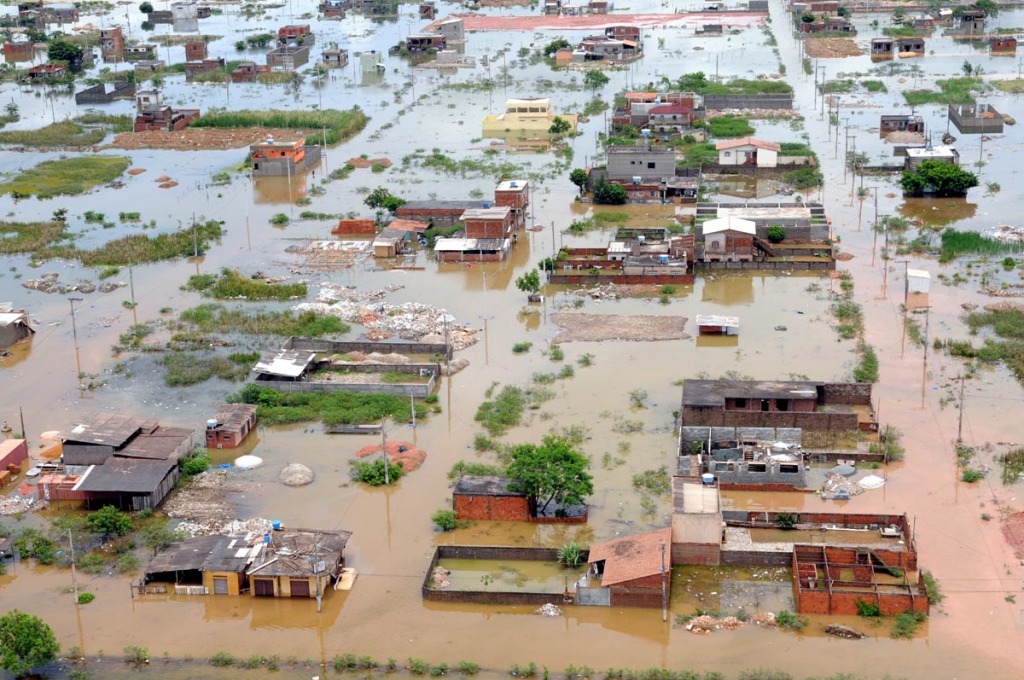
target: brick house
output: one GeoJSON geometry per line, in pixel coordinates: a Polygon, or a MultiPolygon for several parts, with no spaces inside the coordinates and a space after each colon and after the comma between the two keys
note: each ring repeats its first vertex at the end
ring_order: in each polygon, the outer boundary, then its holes
{"type": "Polygon", "coordinates": [[[185,68],[186,82],[191,81],[196,75],[225,69],[225,60],[220,56],[215,58],[207,58],[200,61],[190,62],[185,62],[185,68]]]}
{"type": "Polygon", "coordinates": [[[18,42],[5,42],[3,46],[3,51],[5,62],[10,63],[24,61],[30,61],[34,58],[35,52],[35,46],[33,42],[29,41],[20,41],[18,42]]]}
{"type": "Polygon", "coordinates": [[[124,39],[120,26],[106,29],[100,29],[99,34],[99,44],[101,55],[104,60],[118,59],[122,57],[124,46],[124,39]]]}
{"type": "Polygon", "coordinates": [[[533,504],[525,493],[509,490],[512,480],[506,477],[467,475],[460,478],[456,484],[453,493],[453,509],[458,520],[483,520],[530,521],[533,515],[533,504]]]}
{"type": "Polygon", "coordinates": [[[614,25],[605,28],[605,36],[613,39],[637,42],[641,41],[641,30],[639,26],[627,25],[614,25]]]}
{"type": "Polygon", "coordinates": [[[208,55],[208,44],[204,41],[197,41],[193,42],[189,42],[184,44],[186,59],[187,62],[202,61],[207,59],[208,55]]]}
{"type": "Polygon", "coordinates": [[[311,30],[309,25],[288,25],[279,28],[277,36],[277,44],[280,46],[309,46],[314,44],[315,38],[311,30]]]}
{"type": "Polygon", "coordinates": [[[682,426],[771,427],[801,428],[806,431],[877,431],[878,427],[871,401],[871,385],[866,383],[833,383],[805,381],[695,380],[686,379],[683,387],[681,411],[682,426]]]}
{"type": "Polygon", "coordinates": [[[48,63],[35,66],[28,69],[28,76],[31,81],[42,81],[60,78],[64,77],[67,73],[67,69],[62,64],[52,63],[48,63]]]}
{"type": "Polygon", "coordinates": [[[425,222],[437,226],[450,227],[460,221],[463,213],[469,209],[482,207],[481,201],[429,200],[424,201],[408,201],[396,210],[396,216],[401,218],[425,222]]]}
{"type": "Polygon", "coordinates": [[[156,131],[174,132],[183,129],[200,117],[200,109],[175,109],[169,106],[159,106],[161,107],[146,109],[138,112],[135,118],[133,132],[156,131]]]}
{"type": "Polygon", "coordinates": [[[465,226],[465,234],[468,239],[504,239],[510,237],[513,223],[512,209],[507,206],[495,206],[491,207],[476,208],[465,210],[462,215],[461,220],[465,226]]]}
{"type": "Polygon", "coordinates": [[[243,62],[236,67],[231,73],[231,79],[233,83],[254,82],[260,74],[271,72],[270,67],[265,65],[258,65],[254,62],[243,62]]]}
{"type": "Polygon", "coordinates": [[[285,140],[268,139],[267,141],[250,145],[250,157],[253,176],[285,176],[306,171],[320,162],[320,146],[305,145],[305,139],[285,140]]]}
{"type": "Polygon", "coordinates": [[[660,529],[595,544],[590,547],[588,559],[588,572],[576,583],[577,601],[579,605],[658,607],[662,606],[664,594],[671,591],[671,558],[672,530],[670,526],[660,529]]]}
{"type": "Polygon", "coordinates": [[[222,405],[216,417],[207,421],[205,434],[206,448],[211,449],[236,448],[242,443],[255,426],[257,406],[249,404],[236,403],[222,405]]]}
{"type": "Polygon", "coordinates": [[[349,54],[347,50],[336,48],[323,49],[321,63],[328,68],[342,68],[348,65],[349,61],[349,54]]]}
{"type": "Polygon", "coordinates": [[[529,184],[528,180],[507,180],[499,183],[495,189],[495,206],[510,208],[512,215],[512,224],[514,229],[519,229],[526,226],[526,213],[530,200],[529,184]]]}
{"type": "Polygon", "coordinates": [[[750,137],[736,139],[716,143],[715,147],[718,152],[718,164],[728,166],[750,166],[766,168],[773,168],[778,166],[778,156],[782,148],[779,144],[750,137]]]}
{"type": "Polygon", "coordinates": [[[266,57],[267,61],[267,66],[273,69],[290,70],[294,70],[308,63],[310,50],[308,46],[304,45],[295,45],[293,46],[281,46],[267,53],[266,57]]]}
{"type": "Polygon", "coordinates": [[[673,513],[672,518],[671,563],[675,565],[682,564],[716,565],[721,563],[721,549],[723,538],[723,519],[719,488],[714,484],[703,484],[699,478],[689,478],[674,476],[672,482],[673,513]]]}

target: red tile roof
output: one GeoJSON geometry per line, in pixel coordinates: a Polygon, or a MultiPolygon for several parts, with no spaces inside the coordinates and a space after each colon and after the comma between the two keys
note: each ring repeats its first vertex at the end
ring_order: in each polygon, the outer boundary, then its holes
{"type": "Polygon", "coordinates": [[[601,581],[601,586],[609,586],[659,574],[664,564],[665,569],[670,569],[671,527],[666,528],[613,540],[591,546],[588,562],[593,563],[604,560],[605,564],[601,581]],[[665,546],[664,558],[661,550],[665,546]]]}

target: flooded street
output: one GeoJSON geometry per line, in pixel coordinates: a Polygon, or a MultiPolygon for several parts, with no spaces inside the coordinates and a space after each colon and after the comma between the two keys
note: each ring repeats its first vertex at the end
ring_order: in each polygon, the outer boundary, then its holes
{"type": "MultiPolygon", "coordinates": [[[[426,463],[391,487],[375,489],[349,482],[349,459],[375,437],[324,434],[320,423],[258,428],[242,450],[212,452],[215,464],[252,451],[266,462],[260,469],[228,472],[247,489],[230,497],[238,516],[280,520],[289,526],[352,531],[344,561],[360,572],[352,592],[330,592],[319,615],[314,600],[131,594],[136,576],[77,576],[96,601],[76,608],[67,570],[13,563],[0,581],[2,603],[46,619],[65,650],[76,645],[87,657],[118,656],[126,644],[148,647],[156,677],[242,678],[243,670],[162,666],[159,657],[204,659],[219,651],[310,659],[312,671],[285,669],[280,677],[310,677],[321,663],[341,653],[443,662],[476,661],[493,677],[531,661],[557,675],[567,666],[717,670],[732,678],[747,667],[778,667],[801,677],[848,673],[868,678],[1017,678],[1024,674],[1024,571],[999,530],[1001,514],[1024,507],[1024,484],[1002,485],[995,456],[1005,445],[979,454],[993,472],[978,484],[963,484],[955,461],[961,360],[931,348],[933,339],[969,339],[961,305],[990,303],[977,276],[946,286],[937,275],[966,274],[966,259],[940,265],[935,257],[883,254],[871,224],[877,215],[903,215],[924,225],[986,231],[1001,224],[1020,225],[1018,176],[1024,131],[1010,124],[992,140],[957,134],[962,165],[980,174],[981,184],[962,202],[902,198],[895,173],[853,178],[843,164],[846,130],[873,165],[901,163],[877,134],[879,114],[909,112],[901,93],[960,73],[964,60],[982,65],[986,77],[1016,76],[1017,60],[991,57],[986,47],[934,35],[924,58],[891,62],[901,70],[879,75],[869,56],[815,60],[829,77],[878,78],[889,93],[840,94],[839,129],[828,123],[781,0],[770,0],[770,26],[779,54],[745,12],[733,34],[695,38],[690,24],[645,30],[645,57],[621,70],[611,70],[602,98],[702,69],[708,76],[755,78],[782,65],[803,121],[752,120],[757,136],[777,141],[807,141],[818,154],[826,185],[803,196],[824,203],[864,312],[866,339],[878,352],[881,377],[873,392],[880,422],[902,430],[907,459],[883,470],[886,486],[837,503],[811,493],[723,492],[727,509],[906,513],[915,527],[922,567],[932,571],[946,596],[913,640],[897,640],[858,617],[814,617],[800,634],[745,626],[699,637],[671,623],[696,609],[777,611],[793,607],[788,569],[674,569],[669,623],[654,609],[566,607],[563,618],[536,617],[533,607],[424,602],[420,591],[434,548],[441,544],[558,547],[572,539],[584,545],[668,525],[672,509],[668,494],[646,507],[631,482],[633,474],[675,464],[682,379],[700,377],[849,380],[856,340],[839,340],[829,308],[834,279],[810,274],[709,274],[666,295],[601,301],[574,292],[577,286],[544,286],[544,303],[530,305],[514,281],[562,246],[607,246],[612,229],[566,234],[569,223],[606,209],[579,202],[567,174],[594,161],[606,120],[595,114],[570,143],[572,153],[496,151],[482,135],[481,121],[512,97],[551,96],[555,112],[580,111],[594,96],[578,71],[554,71],[532,50],[564,34],[576,40],[587,30],[467,30],[466,52],[478,67],[448,72],[414,69],[400,56],[386,56],[383,75],[363,76],[351,64],[317,85],[193,85],[169,75],[164,97],[175,106],[242,108],[361,108],[371,119],[363,133],[328,151],[315,176],[255,181],[235,170],[248,151],[104,150],[147,172],[121,178],[125,187],[48,200],[0,198],[5,220],[44,220],[65,207],[78,249],[92,248],[131,233],[162,233],[205,220],[223,221],[226,235],[201,258],[133,266],[132,284],[106,294],[45,294],[20,283],[56,272],[64,283],[97,282],[98,270],[60,259],[31,266],[28,256],[0,255],[0,298],[29,311],[38,334],[0,360],[0,419],[17,425],[21,409],[33,451],[42,431],[61,429],[88,411],[127,413],[197,430],[241,384],[214,379],[187,389],[166,387],[158,353],[113,355],[111,348],[133,323],[156,322],[153,342],[170,338],[167,320],[207,299],[181,288],[191,275],[229,268],[310,283],[310,299],[327,282],[368,290],[396,286],[386,303],[421,302],[447,310],[459,325],[478,330],[479,343],[457,353],[470,366],[439,384],[439,412],[416,424],[397,423],[389,435],[427,451],[426,463]],[[554,395],[500,439],[508,443],[537,442],[545,434],[575,432],[590,459],[595,488],[587,525],[476,522],[448,533],[435,532],[430,515],[452,505],[448,470],[459,460],[493,462],[493,454],[474,451],[475,411],[493,384],[528,386],[536,373],[556,372],[571,365],[575,375],[548,384],[554,395]],[[490,196],[506,162],[533,185],[532,231],[522,231],[509,259],[501,263],[438,264],[427,251],[380,267],[370,256],[345,269],[313,268],[293,247],[328,238],[339,216],[373,218],[363,196],[379,185],[410,201],[490,196]],[[643,342],[567,342],[561,363],[546,355],[558,313],[686,317],[690,336],[698,313],[740,317],[740,336],[643,342]],[[905,340],[901,309],[907,267],[933,273],[925,348],[905,340]],[[330,171],[363,154],[395,163],[383,173],[357,168],[345,179],[322,182],[330,171]],[[311,485],[294,489],[277,481],[284,464],[307,464],[317,476],[311,485]],[[84,221],[87,209],[113,216],[136,210],[155,230],[116,220],[112,229],[84,221]],[[456,161],[474,161],[457,175],[422,166],[422,156],[435,149],[456,161]],[[828,637],[820,627],[837,620],[867,634],[861,642],[828,637]],[[68,297],[75,295],[79,353],[77,359],[68,297]],[[647,391],[644,408],[630,404],[634,389],[647,391]],[[228,171],[232,181],[215,187],[212,175],[228,171]],[[178,187],[158,189],[160,176],[173,177],[178,187]],[[269,222],[279,212],[290,217],[283,229],[269,222]],[[526,354],[512,354],[518,342],[534,343],[526,354]],[[852,192],[862,181],[868,197],[861,201],[852,192]],[[303,210],[330,216],[303,220],[303,210]]],[[[237,3],[199,24],[201,33],[226,37],[210,44],[211,56],[262,61],[261,51],[234,52],[238,37],[289,23],[311,23],[318,45],[381,52],[424,25],[413,5],[402,5],[397,21],[372,21],[351,12],[344,21],[319,20],[312,2],[267,7],[266,18],[246,19],[237,3]]],[[[1024,390],[1006,367],[985,365],[965,384],[962,432],[967,445],[1024,441],[1020,418],[1024,390]]],[[[4,129],[30,129],[83,112],[65,92],[39,97],[27,86],[4,83],[0,98],[18,98],[22,119],[4,129]]],[[[614,208],[629,213],[629,226],[663,226],[694,211],[680,206],[637,205],[614,208]]],[[[757,183],[721,182],[712,200],[790,200],[757,183]]],[[[13,173],[61,153],[4,150],[4,173],[13,173]]],[[[915,109],[937,137],[946,129],[945,106],[929,104],[915,109]]],[[[235,351],[275,350],[282,338],[244,336],[235,351]]],[[[994,92],[984,100],[1019,117],[1020,96],[994,92]]],[[[854,15],[862,49],[878,34],[871,15],[854,15]]],[[[482,9],[487,17],[534,16],[538,8],[482,9]]],[[[1024,9],[1001,12],[996,26],[1024,26],[1024,9]]],[[[143,14],[120,4],[107,24],[128,13],[137,36],[143,14]]],[[[96,677],[126,677],[132,671],[100,665],[96,677]]],[[[438,18],[466,10],[455,3],[438,2],[438,18]]],[[[181,62],[182,47],[160,48],[160,58],[181,62]]],[[[38,523],[34,518],[2,518],[6,528],[38,523]]],[[[117,102],[102,111],[128,114],[132,102],[117,102]]],[[[974,266],[1006,278],[996,260],[974,266]]],[[[635,11],[672,10],[635,2],[635,11]]]]}

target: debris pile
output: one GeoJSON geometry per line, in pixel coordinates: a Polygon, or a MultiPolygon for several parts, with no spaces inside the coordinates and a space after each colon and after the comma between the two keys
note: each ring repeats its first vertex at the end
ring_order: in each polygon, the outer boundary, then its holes
{"type": "Polygon", "coordinates": [[[432,587],[439,589],[448,587],[450,584],[449,575],[450,577],[450,571],[441,566],[437,565],[434,569],[431,575],[431,579],[432,587]]]}
{"type": "MultiPolygon", "coordinates": [[[[417,470],[425,460],[427,453],[408,442],[399,440],[387,442],[387,457],[393,463],[400,463],[405,473],[417,470]]],[[[364,446],[355,453],[356,457],[362,459],[382,452],[382,444],[364,446]]]]}
{"type": "Polygon", "coordinates": [[[35,503],[34,499],[18,495],[13,495],[8,497],[0,498],[0,515],[13,515],[22,513],[31,509],[35,503]]]}
{"type": "Polygon", "coordinates": [[[658,294],[662,287],[649,284],[621,284],[609,283],[596,286],[567,291],[569,295],[597,300],[616,300],[623,298],[653,296],[658,294]]]}
{"type": "Polygon", "coordinates": [[[90,294],[98,290],[103,293],[108,293],[128,285],[124,282],[102,282],[98,287],[90,282],[84,281],[74,284],[67,285],[59,283],[59,273],[47,273],[36,279],[25,280],[20,284],[25,288],[46,293],[56,293],[65,294],[71,292],[90,294]]]}
{"type": "Polygon", "coordinates": [[[832,472],[826,472],[825,477],[825,481],[821,490],[821,494],[822,498],[834,500],[849,500],[850,498],[863,492],[863,488],[853,481],[839,474],[832,472]]]}
{"type": "Polygon", "coordinates": [[[863,639],[865,635],[854,629],[844,625],[838,624],[828,624],[824,626],[824,632],[829,635],[846,639],[863,639]]]}
{"type": "Polygon", "coordinates": [[[992,229],[985,235],[991,239],[1006,243],[1024,244],[1024,227],[1015,227],[1007,225],[1000,225],[992,229]]]}
{"type": "Polygon", "coordinates": [[[279,478],[282,483],[288,486],[302,486],[310,484],[314,478],[314,474],[310,468],[300,463],[290,463],[285,466],[280,474],[279,478]]]}
{"type": "Polygon", "coordinates": [[[272,521],[262,518],[251,518],[247,520],[230,520],[223,522],[206,523],[187,520],[182,520],[175,528],[175,533],[188,537],[207,535],[219,535],[263,534],[272,531],[272,521]]]}
{"type": "Polygon", "coordinates": [[[775,614],[771,612],[767,612],[763,613],[759,613],[755,614],[750,618],[750,622],[755,625],[764,628],[775,628],[777,624],[776,621],[775,614]]]}
{"type": "MultiPolygon", "coordinates": [[[[446,310],[421,303],[409,302],[394,305],[379,301],[390,292],[400,289],[401,285],[391,285],[382,290],[368,291],[358,291],[334,284],[323,284],[314,302],[300,304],[295,307],[296,311],[312,310],[319,314],[336,316],[347,322],[362,325],[368,330],[363,334],[367,339],[375,341],[396,337],[407,340],[426,341],[427,336],[444,338],[446,310]]],[[[477,342],[475,330],[455,326],[449,321],[449,336],[454,350],[462,349],[477,342]]]]}
{"type": "Polygon", "coordinates": [[[163,508],[167,516],[198,525],[198,534],[212,534],[219,533],[221,527],[230,521],[234,512],[233,507],[226,497],[229,493],[244,494],[256,491],[260,488],[260,484],[243,479],[240,475],[229,476],[225,470],[209,470],[194,477],[191,484],[168,499],[163,508]]]}
{"type": "Polygon", "coordinates": [[[695,634],[707,634],[716,630],[722,629],[732,631],[739,629],[743,626],[743,622],[732,616],[728,616],[720,619],[709,615],[702,615],[692,618],[685,624],[685,629],[695,634]]]}
{"type": "Polygon", "coordinates": [[[563,615],[562,610],[557,606],[551,603],[547,603],[535,610],[535,614],[543,616],[554,617],[559,617],[563,615]]]}

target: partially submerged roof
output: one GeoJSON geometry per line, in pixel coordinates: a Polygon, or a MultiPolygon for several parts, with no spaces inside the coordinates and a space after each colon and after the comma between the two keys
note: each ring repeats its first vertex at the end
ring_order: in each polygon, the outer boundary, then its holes
{"type": "Polygon", "coordinates": [[[295,378],[303,374],[308,366],[314,361],[315,354],[307,351],[293,350],[282,350],[275,352],[264,353],[254,368],[256,372],[264,374],[295,378]]]}
{"type": "Polygon", "coordinates": [[[122,446],[139,431],[151,432],[158,427],[158,422],[119,414],[109,413],[94,413],[84,415],[69,428],[62,433],[62,439],[66,442],[80,442],[92,444],[111,446],[115,448],[122,446]]]}
{"type": "Polygon", "coordinates": [[[659,574],[671,568],[671,553],[672,531],[670,527],[661,529],[592,545],[590,549],[588,562],[592,564],[601,561],[605,562],[601,582],[602,587],[631,581],[659,574]]]}
{"type": "Polygon", "coordinates": [[[156,490],[169,471],[177,465],[176,461],[110,457],[104,464],[91,466],[74,487],[76,491],[148,494],[156,490]]]}
{"type": "Polygon", "coordinates": [[[429,223],[415,220],[405,219],[398,218],[391,221],[387,226],[389,229],[407,232],[414,232],[422,234],[424,232],[430,227],[429,223]]]}
{"type": "Polygon", "coordinates": [[[757,148],[776,151],[777,152],[781,151],[781,146],[777,143],[762,140],[752,137],[744,137],[737,139],[724,141],[716,143],[715,150],[722,150],[746,146],[753,146],[757,148]]]}
{"type": "Polygon", "coordinates": [[[257,409],[256,405],[241,403],[233,403],[231,404],[223,404],[220,409],[215,418],[217,425],[215,429],[227,431],[235,431],[240,430],[244,427],[245,423],[255,415],[257,409]]]}
{"type": "Polygon", "coordinates": [[[510,206],[490,206],[488,207],[479,207],[465,210],[462,216],[462,221],[473,219],[504,219],[511,211],[510,206]]]}
{"type": "Polygon", "coordinates": [[[495,190],[498,191],[523,190],[528,189],[529,184],[528,180],[520,179],[518,180],[507,180],[499,182],[495,190]]]}
{"type": "Polygon", "coordinates": [[[182,571],[193,571],[242,572],[263,551],[262,536],[249,534],[245,536],[235,535],[217,535],[192,537],[172,544],[155,555],[146,570],[146,575],[182,571]]]}
{"type": "Polygon", "coordinates": [[[268,548],[252,562],[252,566],[247,571],[247,575],[305,577],[323,573],[333,574],[342,557],[343,551],[352,532],[345,531],[331,532],[306,529],[296,529],[270,532],[271,542],[268,548]]]}
{"type": "Polygon", "coordinates": [[[454,489],[454,494],[461,495],[506,496],[526,496],[524,492],[515,491],[510,488],[513,479],[502,476],[478,475],[465,475],[458,480],[454,489]]]}
{"type": "Polygon", "coordinates": [[[477,251],[494,252],[502,250],[508,239],[497,239],[441,238],[436,241],[434,250],[437,252],[473,252],[477,251]]]}
{"type": "Polygon", "coordinates": [[[950,146],[943,146],[929,146],[906,149],[906,155],[911,158],[935,159],[938,158],[952,158],[958,155],[954,147],[950,146]]]}
{"type": "Polygon", "coordinates": [[[458,210],[462,211],[473,208],[482,207],[481,201],[463,200],[414,200],[408,201],[396,211],[399,212],[414,212],[420,210],[458,210]]]}
{"type": "Polygon", "coordinates": [[[706,380],[684,379],[682,402],[684,406],[724,406],[727,398],[769,399],[788,398],[817,398],[818,389],[823,383],[808,381],[766,381],[744,380],[706,380]]]}
{"type": "Polygon", "coordinates": [[[144,433],[132,439],[122,448],[116,451],[115,455],[120,457],[149,459],[156,460],[167,460],[178,451],[182,444],[191,441],[194,437],[194,431],[186,428],[161,427],[150,433],[144,433]]]}
{"type": "Polygon", "coordinates": [[[705,235],[732,230],[752,235],[756,235],[756,226],[755,222],[737,217],[730,216],[709,220],[703,223],[702,230],[705,235]]]}
{"type": "Polygon", "coordinates": [[[738,317],[715,315],[696,315],[696,323],[699,327],[706,326],[713,326],[727,328],[738,328],[740,324],[738,317]]]}

